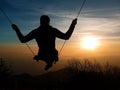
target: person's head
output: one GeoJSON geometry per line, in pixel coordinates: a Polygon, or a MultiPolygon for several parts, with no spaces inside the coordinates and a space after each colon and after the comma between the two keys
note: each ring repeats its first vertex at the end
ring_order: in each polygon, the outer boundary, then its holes
{"type": "Polygon", "coordinates": [[[42,15],[40,18],[40,24],[43,25],[49,25],[50,21],[50,18],[46,15],[42,15]]]}

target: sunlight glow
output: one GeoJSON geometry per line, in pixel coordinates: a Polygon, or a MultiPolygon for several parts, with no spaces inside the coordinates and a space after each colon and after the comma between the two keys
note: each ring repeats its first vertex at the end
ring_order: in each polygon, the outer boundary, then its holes
{"type": "Polygon", "coordinates": [[[96,37],[84,37],[82,40],[82,47],[85,49],[91,50],[95,49],[98,45],[98,38],[96,37]]]}

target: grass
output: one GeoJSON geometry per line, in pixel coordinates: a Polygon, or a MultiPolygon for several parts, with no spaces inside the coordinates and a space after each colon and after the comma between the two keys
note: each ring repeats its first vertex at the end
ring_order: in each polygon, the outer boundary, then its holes
{"type": "Polygon", "coordinates": [[[68,66],[68,70],[69,68],[71,72],[72,70],[75,74],[78,73],[86,73],[84,72],[91,73],[102,74],[103,76],[106,75],[113,75],[117,76],[120,75],[120,68],[116,66],[113,66],[108,63],[103,64],[103,65],[99,63],[96,62],[96,61],[93,63],[91,62],[87,59],[86,58],[83,62],[80,60],[74,59],[70,61],[68,66]]]}
{"type": "Polygon", "coordinates": [[[86,60],[83,61],[85,62],[81,62],[80,60],[73,59],[75,60],[72,60],[69,64],[68,68],[69,72],[72,72],[70,73],[74,75],[72,75],[72,80],[69,80],[72,82],[69,82],[69,85],[73,86],[73,88],[75,87],[84,89],[84,90],[86,89],[89,90],[87,89],[91,88],[91,90],[120,90],[120,68],[119,68],[115,66],[113,66],[108,63],[107,63],[103,65],[102,65],[98,63],[97,62],[93,63],[86,59],[86,60]]]}

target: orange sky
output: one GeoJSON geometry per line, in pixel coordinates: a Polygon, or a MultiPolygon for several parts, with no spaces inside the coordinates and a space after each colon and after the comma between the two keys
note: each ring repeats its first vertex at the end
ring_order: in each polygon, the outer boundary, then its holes
{"type": "MultiPolygon", "coordinates": [[[[80,47],[78,43],[73,43],[67,42],[62,51],[59,57],[60,59],[60,61],[51,68],[50,71],[55,70],[57,70],[63,68],[68,64],[68,60],[66,59],[79,58],[83,60],[83,59],[87,58],[91,60],[95,60],[99,62],[109,62],[111,64],[115,65],[120,66],[120,42],[113,42],[101,43],[101,45],[94,50],[86,50],[81,47],[80,47]]],[[[32,59],[33,57],[33,55],[32,54],[24,44],[18,44],[14,45],[14,44],[12,45],[1,45],[0,48],[0,56],[6,59],[12,66],[15,72],[19,72],[20,73],[24,72],[25,73],[40,74],[45,73],[44,69],[45,63],[43,61],[40,63],[37,62],[32,59]]],[[[34,52],[37,53],[37,46],[30,45],[34,52]]],[[[57,49],[59,50],[61,46],[60,44],[57,44],[57,49]]]]}

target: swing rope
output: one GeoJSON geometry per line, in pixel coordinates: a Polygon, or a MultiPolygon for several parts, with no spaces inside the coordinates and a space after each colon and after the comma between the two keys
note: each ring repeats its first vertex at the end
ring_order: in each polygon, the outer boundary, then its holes
{"type": "MultiPolygon", "coordinates": [[[[82,10],[84,5],[85,5],[86,0],[83,0],[82,4],[77,14],[76,18],[78,19],[79,16],[82,10]]],[[[62,50],[63,50],[63,48],[65,45],[67,41],[68,40],[65,40],[59,52],[59,56],[60,55],[62,50]]]]}
{"type": "MultiPolygon", "coordinates": [[[[10,18],[9,17],[1,7],[0,6],[0,10],[6,18],[11,25],[13,24],[10,18]]],[[[26,42],[25,44],[29,50],[34,56],[35,54],[31,48],[26,42]]]]}
{"type": "Polygon", "coordinates": [[[6,18],[11,25],[12,23],[12,22],[8,16],[0,6],[0,9],[3,14],[6,18]]]}

